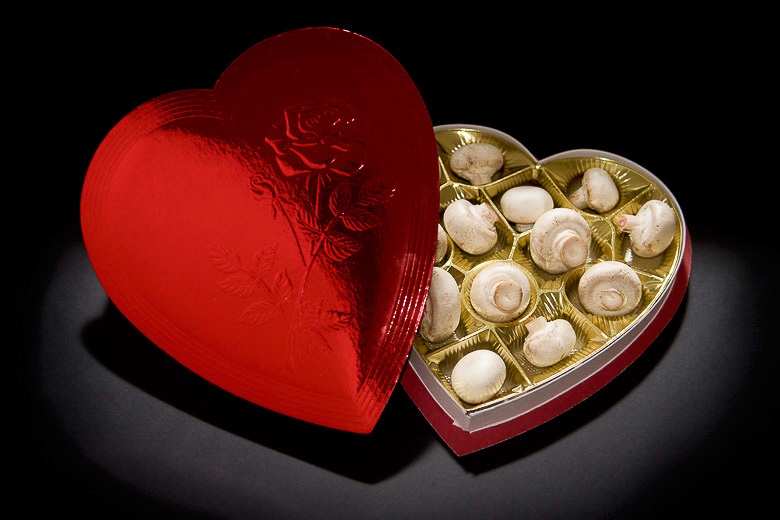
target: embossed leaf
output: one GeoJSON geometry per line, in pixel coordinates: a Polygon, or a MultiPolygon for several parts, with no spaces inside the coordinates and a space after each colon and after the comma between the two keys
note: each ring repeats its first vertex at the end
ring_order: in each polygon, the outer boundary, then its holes
{"type": "Polygon", "coordinates": [[[326,255],[332,259],[338,261],[346,259],[358,251],[360,247],[360,242],[342,233],[334,233],[325,237],[324,248],[326,255]]]}
{"type": "Polygon", "coordinates": [[[329,208],[334,215],[339,215],[347,210],[350,204],[352,197],[352,190],[350,184],[347,182],[342,182],[335,187],[329,198],[329,208]]]}
{"type": "Polygon", "coordinates": [[[352,319],[352,314],[338,311],[331,311],[323,314],[321,321],[321,325],[324,329],[333,331],[342,330],[347,327],[352,319]]]}
{"type": "Polygon", "coordinates": [[[277,244],[269,245],[256,253],[253,262],[253,272],[259,277],[266,275],[273,267],[277,249],[277,244]]]}
{"type": "Polygon", "coordinates": [[[223,246],[217,245],[212,245],[209,249],[210,256],[213,263],[221,272],[229,274],[241,270],[242,266],[238,255],[231,250],[223,246]]]}
{"type": "Polygon", "coordinates": [[[379,218],[371,212],[361,207],[356,206],[347,210],[347,211],[342,217],[343,224],[349,229],[355,231],[362,231],[377,227],[380,223],[379,218]]]}
{"type": "Polygon", "coordinates": [[[307,212],[303,211],[298,212],[298,221],[302,229],[307,233],[311,235],[317,236],[321,236],[323,233],[323,231],[319,229],[318,225],[314,217],[307,212]]]}
{"type": "Polygon", "coordinates": [[[276,303],[269,301],[262,301],[248,305],[239,317],[239,321],[240,323],[252,326],[261,324],[267,322],[271,317],[273,312],[276,308],[276,303]]]}
{"type": "Polygon", "coordinates": [[[300,310],[299,319],[296,325],[294,336],[295,341],[297,345],[310,354],[323,352],[328,350],[332,350],[325,335],[328,329],[327,325],[331,322],[330,313],[322,313],[322,306],[323,300],[321,297],[307,300],[302,303],[300,310]],[[323,323],[324,318],[328,323],[323,323]]]}
{"type": "Polygon", "coordinates": [[[282,269],[275,278],[272,289],[273,294],[277,297],[278,301],[281,302],[288,300],[292,293],[292,284],[288,275],[287,274],[285,269],[282,269]]]}
{"type": "Polygon", "coordinates": [[[241,273],[231,276],[217,284],[218,288],[229,294],[240,297],[246,297],[251,295],[257,285],[257,281],[255,277],[247,273],[241,273]]]}
{"type": "Polygon", "coordinates": [[[362,189],[358,196],[357,204],[364,206],[376,206],[384,204],[387,200],[393,196],[395,189],[387,186],[378,182],[373,182],[362,189]]]}
{"type": "Polygon", "coordinates": [[[299,328],[305,328],[310,327],[317,323],[321,313],[321,309],[323,301],[323,297],[316,297],[301,302],[299,310],[299,318],[297,323],[299,328]]]}
{"type": "Polygon", "coordinates": [[[321,332],[313,329],[305,329],[303,330],[299,330],[297,336],[296,335],[298,345],[311,354],[319,353],[332,350],[327,340],[321,332]]]}

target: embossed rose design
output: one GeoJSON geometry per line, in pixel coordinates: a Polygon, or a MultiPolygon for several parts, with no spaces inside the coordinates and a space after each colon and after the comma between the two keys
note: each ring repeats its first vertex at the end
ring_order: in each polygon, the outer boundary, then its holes
{"type": "Polygon", "coordinates": [[[323,297],[306,295],[307,280],[317,261],[332,265],[347,260],[360,250],[362,242],[355,234],[375,229],[382,224],[380,209],[394,194],[395,188],[386,186],[363,164],[365,152],[354,108],[338,101],[330,100],[320,103],[309,103],[288,107],[283,114],[283,125],[274,125],[275,137],[265,137],[274,152],[279,171],[263,168],[249,175],[249,187],[256,200],[270,207],[272,218],[286,221],[301,260],[303,275],[290,277],[286,266],[276,266],[277,243],[266,244],[248,261],[227,247],[213,245],[208,252],[216,268],[227,275],[217,286],[226,293],[239,298],[253,298],[237,319],[239,323],[249,326],[261,325],[281,315],[289,316],[288,345],[288,368],[294,369],[295,364],[307,355],[331,351],[332,334],[348,332],[355,310],[347,308],[326,308],[323,297]],[[308,190],[302,193],[300,179],[308,190]]]}
{"type": "Polygon", "coordinates": [[[354,108],[347,104],[334,100],[327,100],[323,102],[290,106],[284,111],[285,130],[283,136],[276,138],[266,138],[266,142],[273,148],[281,172],[288,177],[307,175],[307,187],[315,178],[319,187],[332,180],[334,176],[350,176],[362,168],[365,150],[364,143],[360,141],[354,108]]]}

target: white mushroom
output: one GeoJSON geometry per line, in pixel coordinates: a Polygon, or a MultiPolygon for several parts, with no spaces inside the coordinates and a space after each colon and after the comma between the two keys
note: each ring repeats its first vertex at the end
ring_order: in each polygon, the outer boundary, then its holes
{"type": "Polygon", "coordinates": [[[469,297],[474,310],[482,317],[492,322],[500,323],[510,321],[521,315],[529,304],[531,293],[530,282],[522,269],[515,265],[507,263],[495,263],[487,266],[479,272],[472,282],[469,297]]]}
{"type": "Polygon", "coordinates": [[[433,267],[433,271],[427,299],[418,331],[425,340],[434,343],[442,342],[453,334],[459,323],[460,315],[460,292],[456,281],[450,273],[439,267],[433,267]]]}
{"type": "Polygon", "coordinates": [[[446,233],[443,227],[439,223],[437,234],[437,240],[435,252],[435,262],[440,263],[444,258],[447,252],[448,248],[448,241],[446,233]]]}
{"type": "Polygon", "coordinates": [[[501,209],[505,217],[510,221],[516,224],[516,229],[521,232],[526,231],[531,228],[538,218],[544,213],[554,208],[554,202],[550,194],[545,190],[539,187],[533,186],[518,186],[509,189],[502,196],[500,201],[501,209]]]}
{"type": "Polygon", "coordinates": [[[538,367],[548,367],[560,361],[569,353],[576,343],[576,334],[570,322],[564,319],[557,319],[549,322],[543,317],[538,317],[526,324],[526,328],[529,334],[526,338],[523,345],[523,352],[527,360],[532,364],[538,367]]]}
{"type": "Polygon", "coordinates": [[[538,266],[549,273],[556,274],[562,273],[585,263],[588,256],[591,238],[591,232],[586,220],[574,210],[563,208],[555,208],[541,215],[532,228],[530,236],[529,247],[532,259],[538,266]]]}
{"type": "Polygon", "coordinates": [[[592,209],[600,213],[608,211],[615,207],[618,203],[620,194],[611,176],[604,170],[597,167],[586,170],[583,176],[581,186],[572,192],[569,197],[572,204],[579,209],[592,209]]]}
{"type": "Polygon", "coordinates": [[[451,374],[451,383],[454,391],[461,400],[471,404],[479,404],[493,397],[501,388],[506,378],[506,366],[502,358],[492,350],[480,349],[466,355],[456,363],[451,374]]]}
{"type": "Polygon", "coordinates": [[[459,199],[450,204],[444,212],[443,220],[446,231],[456,244],[467,253],[474,255],[482,254],[490,250],[497,242],[497,233],[495,226],[497,216],[487,203],[472,205],[467,199],[459,199]]]}
{"type": "Polygon", "coordinates": [[[642,286],[640,278],[630,267],[623,263],[615,261],[606,261],[594,265],[585,272],[579,281],[578,294],[580,302],[587,312],[601,316],[620,316],[630,313],[636,308],[640,301],[642,293],[642,286]]]}
{"type": "Polygon", "coordinates": [[[675,215],[671,207],[659,200],[648,200],[635,215],[623,215],[618,219],[617,223],[621,230],[629,233],[632,252],[641,257],[653,257],[663,252],[671,243],[674,237],[676,225],[675,215]]]}
{"type": "Polygon", "coordinates": [[[455,174],[468,180],[474,185],[481,185],[491,182],[491,176],[499,170],[503,165],[503,156],[501,150],[495,146],[487,143],[471,143],[457,149],[452,155],[450,159],[450,167],[455,174]]]}

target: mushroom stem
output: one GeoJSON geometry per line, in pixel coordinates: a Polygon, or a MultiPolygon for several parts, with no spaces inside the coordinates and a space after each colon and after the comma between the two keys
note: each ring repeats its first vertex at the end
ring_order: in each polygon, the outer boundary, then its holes
{"type": "Polygon", "coordinates": [[[486,225],[493,226],[498,218],[496,214],[486,203],[483,203],[472,206],[472,210],[474,214],[481,218],[486,225]]]}
{"type": "Polygon", "coordinates": [[[584,210],[588,208],[588,202],[586,198],[585,192],[583,188],[579,187],[571,193],[569,199],[573,206],[581,210],[584,210]]]}
{"type": "Polygon", "coordinates": [[[573,231],[567,230],[561,233],[555,238],[554,246],[560,253],[561,260],[563,264],[570,268],[576,267],[583,264],[587,258],[588,251],[588,247],[584,240],[573,231]]]}
{"type": "Polygon", "coordinates": [[[497,283],[491,288],[491,297],[498,308],[505,312],[511,312],[519,306],[523,296],[523,291],[521,285],[512,280],[505,280],[497,283]]]}
{"type": "Polygon", "coordinates": [[[483,174],[477,173],[472,175],[471,180],[472,184],[477,185],[488,184],[491,180],[493,174],[483,174]]]}
{"type": "Polygon", "coordinates": [[[469,293],[469,299],[476,313],[483,319],[496,323],[505,323],[519,317],[529,305],[532,291],[529,279],[522,269],[518,266],[508,262],[499,262],[485,267],[473,279],[469,293]]]}
{"type": "Polygon", "coordinates": [[[598,296],[598,301],[602,308],[609,311],[615,311],[621,308],[625,302],[625,298],[622,292],[614,288],[610,288],[601,291],[598,296]]]}
{"type": "Polygon", "coordinates": [[[543,317],[537,317],[526,324],[526,328],[529,335],[535,334],[535,333],[544,329],[547,325],[547,320],[543,317]]]}
{"type": "Polygon", "coordinates": [[[626,214],[619,217],[617,223],[621,231],[629,231],[642,223],[642,219],[634,215],[630,215],[626,214]]]}
{"type": "Polygon", "coordinates": [[[554,208],[544,213],[538,218],[531,231],[529,243],[529,249],[533,262],[548,273],[557,274],[563,273],[586,262],[590,250],[591,234],[589,224],[577,211],[567,208],[554,208]]]}

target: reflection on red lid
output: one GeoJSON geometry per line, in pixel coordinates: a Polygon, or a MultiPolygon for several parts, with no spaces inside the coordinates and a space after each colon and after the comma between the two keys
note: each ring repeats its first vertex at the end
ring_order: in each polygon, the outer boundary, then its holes
{"type": "Polygon", "coordinates": [[[220,387],[264,407],[314,423],[357,432],[371,431],[397,382],[419,322],[433,263],[439,198],[437,153],[431,122],[420,94],[400,64],[378,45],[363,37],[339,29],[294,30],[261,42],[242,54],[223,74],[213,89],[174,92],[147,102],[121,120],[100,145],[88,170],[82,196],[82,229],[88,253],[99,280],[118,309],[153,342],[184,365],[220,387]]]}

